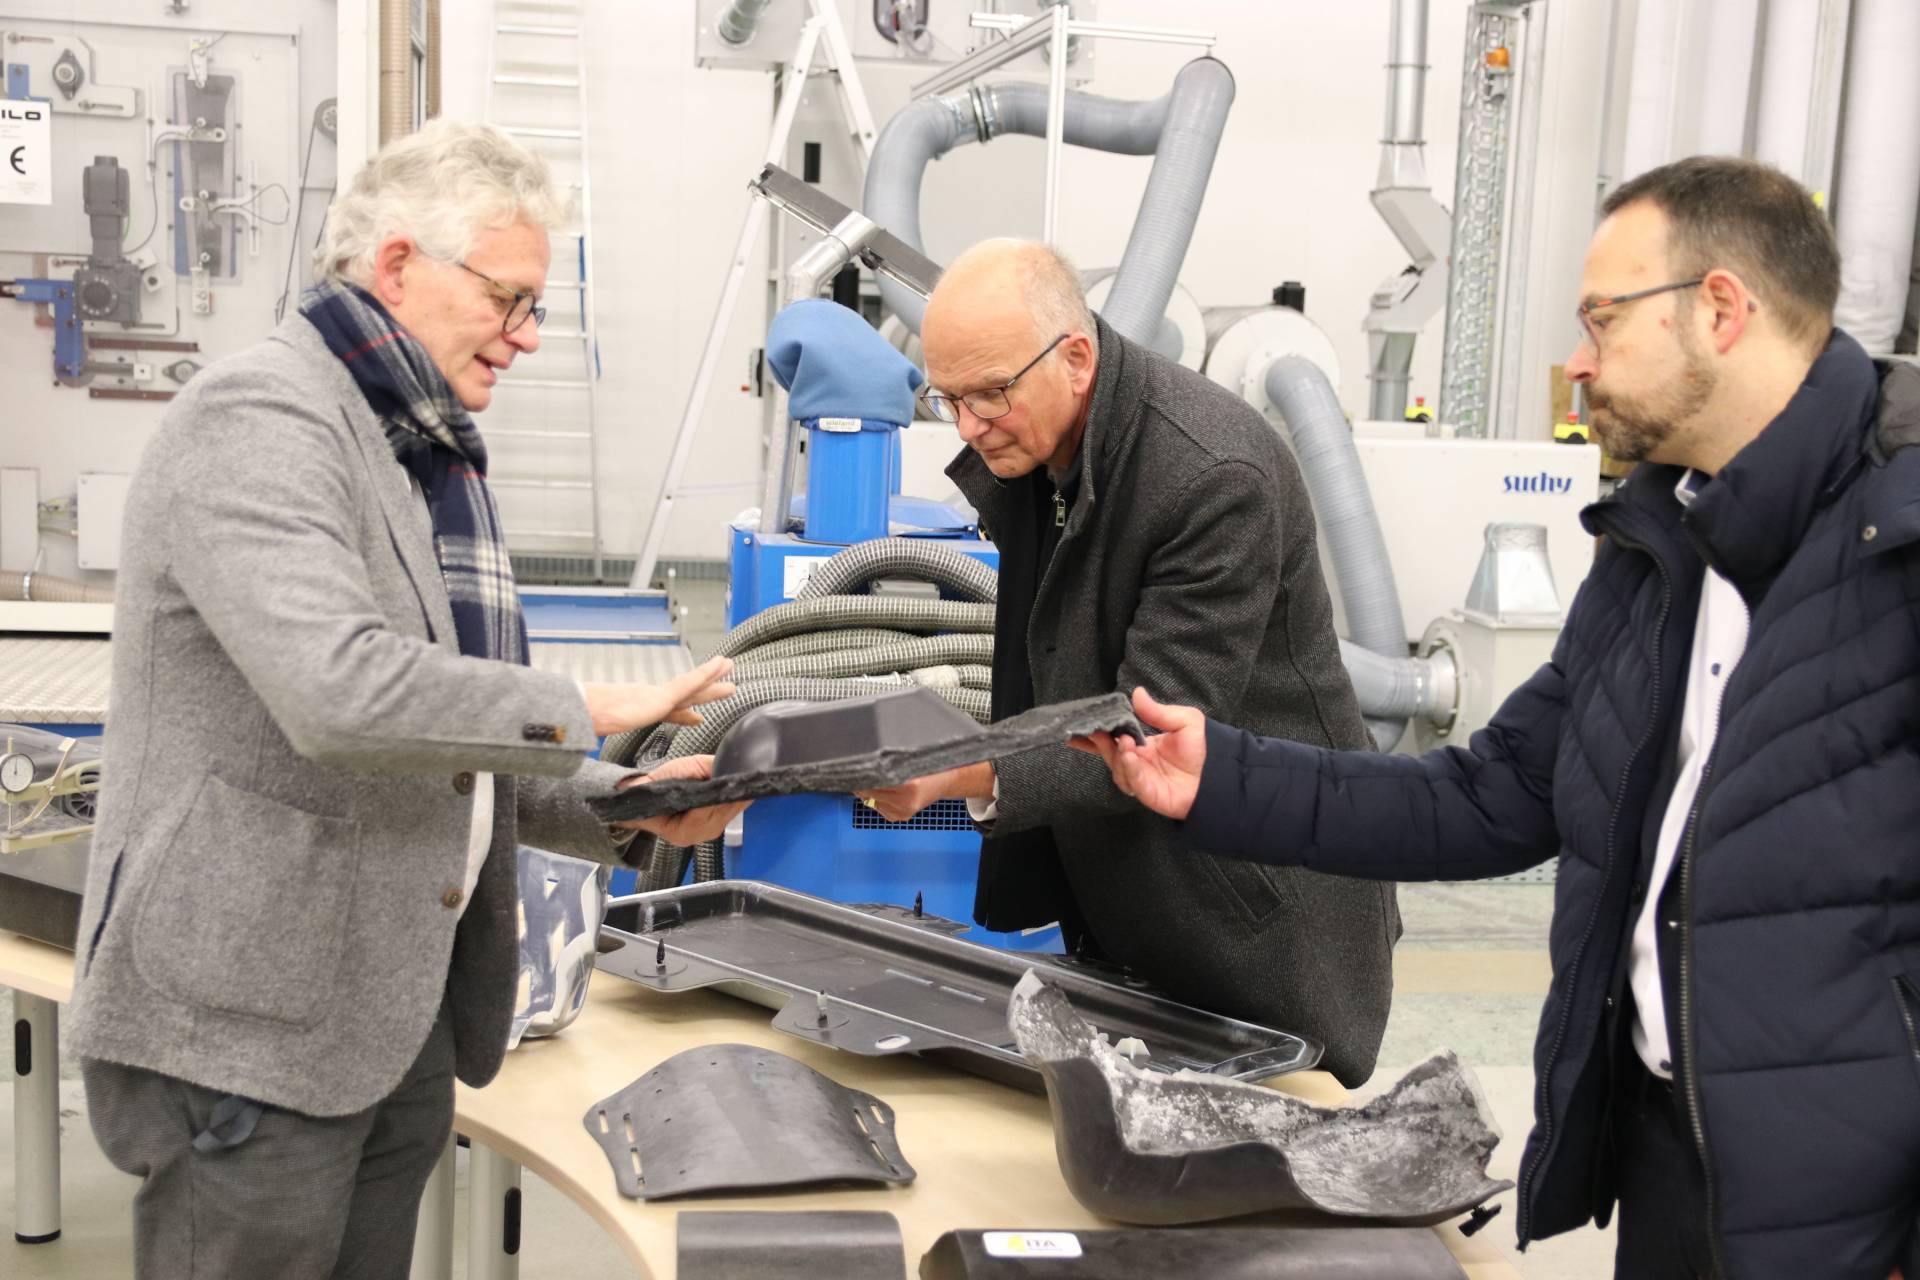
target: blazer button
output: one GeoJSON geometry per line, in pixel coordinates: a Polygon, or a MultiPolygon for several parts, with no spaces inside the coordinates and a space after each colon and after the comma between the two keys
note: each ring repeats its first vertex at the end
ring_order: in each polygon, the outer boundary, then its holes
{"type": "Polygon", "coordinates": [[[475,778],[473,773],[469,771],[462,771],[453,777],[453,788],[459,795],[468,795],[474,790],[475,778]]]}
{"type": "Polygon", "coordinates": [[[464,899],[464,894],[460,889],[450,888],[444,891],[441,900],[444,907],[451,910],[459,907],[464,899]]]}

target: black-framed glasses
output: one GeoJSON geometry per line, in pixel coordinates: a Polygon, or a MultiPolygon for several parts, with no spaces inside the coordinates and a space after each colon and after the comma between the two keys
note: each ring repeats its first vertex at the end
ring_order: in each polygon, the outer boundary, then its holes
{"type": "Polygon", "coordinates": [[[502,335],[509,334],[519,328],[531,317],[537,329],[543,324],[548,309],[536,303],[534,292],[527,290],[515,289],[473,268],[463,261],[455,259],[452,264],[479,278],[493,290],[496,299],[507,304],[502,321],[502,335]]]}
{"type": "Polygon", "coordinates": [[[1580,325],[1581,343],[1598,356],[1600,349],[1600,337],[1591,317],[1593,312],[1602,308],[1611,307],[1663,293],[1696,287],[1704,283],[1705,276],[1661,285],[1616,296],[1593,299],[1582,303],[1577,308],[1577,318],[1580,325]]]}
{"type": "Polygon", "coordinates": [[[1025,374],[1040,363],[1071,335],[1062,332],[1045,349],[1002,384],[977,390],[958,397],[930,389],[922,392],[920,398],[935,418],[948,423],[957,423],[959,406],[963,405],[976,417],[983,420],[997,419],[1010,412],[1011,403],[1007,394],[1025,374]]]}

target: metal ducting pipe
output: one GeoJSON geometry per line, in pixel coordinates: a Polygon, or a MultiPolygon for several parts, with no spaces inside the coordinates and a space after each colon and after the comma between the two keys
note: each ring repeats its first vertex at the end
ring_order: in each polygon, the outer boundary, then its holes
{"type": "Polygon", "coordinates": [[[1437,725],[1447,725],[1455,715],[1458,679],[1452,655],[1443,649],[1425,657],[1384,657],[1342,639],[1340,646],[1341,656],[1380,751],[1390,751],[1397,742],[1409,718],[1419,716],[1437,725]],[[1392,737],[1385,736],[1388,724],[1392,726],[1392,737]]]}
{"type": "Polygon", "coordinates": [[[441,40],[441,0],[425,0],[425,114],[428,119],[438,118],[441,113],[442,93],[441,40]]]}
{"type": "Polygon", "coordinates": [[[1413,260],[1409,267],[1384,280],[1375,290],[1363,328],[1367,335],[1369,356],[1369,417],[1378,420],[1399,420],[1405,411],[1414,347],[1431,317],[1445,306],[1448,286],[1447,252],[1451,236],[1451,216],[1433,195],[1424,154],[1424,97],[1427,78],[1428,0],[1393,0],[1390,21],[1387,95],[1380,164],[1371,202],[1413,260]]]}
{"type": "Polygon", "coordinates": [[[1386,113],[1387,145],[1423,147],[1424,94],[1427,74],[1428,0],[1391,0],[1389,86],[1386,113]]]}
{"type": "Polygon", "coordinates": [[[1387,549],[1350,428],[1333,387],[1317,364],[1301,356],[1282,356],[1267,367],[1264,382],[1269,400],[1283,415],[1334,566],[1352,640],[1368,650],[1388,656],[1406,656],[1407,635],[1387,549]]]}
{"type": "Polygon", "coordinates": [[[1911,0],[1854,0],[1840,156],[1833,207],[1841,262],[1841,289],[1834,320],[1874,355],[1891,352],[1903,321],[1915,242],[1916,192],[1920,190],[1920,133],[1913,126],[1920,113],[1920,79],[1913,75],[1913,61],[1920,52],[1920,7],[1911,0]]]}
{"type": "Polygon", "coordinates": [[[380,0],[379,13],[380,28],[378,81],[379,87],[379,143],[383,145],[412,131],[412,112],[413,96],[412,75],[411,0],[380,0]]]}
{"type": "Polygon", "coordinates": [[[763,12],[770,6],[772,0],[733,0],[716,24],[716,31],[724,41],[735,46],[743,45],[750,41],[756,31],[763,12]]]}
{"type": "Polygon", "coordinates": [[[47,574],[0,571],[0,601],[21,601],[67,603],[113,603],[114,596],[111,588],[93,586],[79,581],[47,574]]]}
{"type": "MultiPolygon", "coordinates": [[[[1343,647],[1343,655],[1353,647],[1403,665],[1417,662],[1407,656],[1407,636],[1389,555],[1347,420],[1332,385],[1318,365],[1302,356],[1281,356],[1268,367],[1263,381],[1268,400],[1284,417],[1332,564],[1352,643],[1343,647]]],[[[1405,698],[1362,698],[1362,708],[1381,750],[1389,750],[1404,732],[1407,713],[1381,709],[1399,706],[1405,698]]],[[[1410,669],[1384,693],[1402,687],[1417,687],[1424,678],[1410,669]]]]}
{"type": "MultiPolygon", "coordinates": [[[[1168,94],[1152,101],[1130,102],[1076,92],[1065,95],[1064,142],[1117,154],[1157,154],[1105,315],[1118,332],[1149,345],[1159,334],[1163,314],[1188,245],[1233,92],[1232,75],[1215,59],[1201,58],[1184,67],[1168,94]]],[[[1001,84],[912,103],[890,119],[876,141],[863,191],[862,210],[888,231],[917,248],[921,248],[920,187],[927,165],[957,145],[1010,133],[1046,136],[1046,88],[1037,85],[1001,84]]],[[[917,334],[926,301],[884,276],[879,283],[884,306],[917,334]]]]}
{"type": "Polygon", "coordinates": [[[1233,76],[1222,61],[1203,57],[1188,63],[1177,75],[1170,96],[1168,113],[1152,168],[1103,317],[1122,337],[1153,346],[1191,240],[1235,91],[1233,76]]]}

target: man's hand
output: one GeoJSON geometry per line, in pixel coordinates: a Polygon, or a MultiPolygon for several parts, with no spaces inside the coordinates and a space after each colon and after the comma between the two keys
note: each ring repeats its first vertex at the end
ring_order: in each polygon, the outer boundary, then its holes
{"type": "Polygon", "coordinates": [[[993,794],[995,775],[992,762],[982,762],[912,780],[898,786],[859,794],[856,798],[870,806],[889,822],[905,822],[936,801],[948,798],[990,798],[993,794]]]}
{"type": "Polygon", "coordinates": [[[583,684],[583,689],[595,734],[603,737],[666,722],[681,725],[701,724],[701,714],[692,708],[731,696],[736,687],[724,678],[732,672],[732,659],[716,656],[686,674],[659,685],[633,684],[583,684]]]}
{"type": "Polygon", "coordinates": [[[1073,739],[1070,745],[1100,756],[1107,763],[1116,787],[1160,815],[1183,821],[1191,810],[1205,762],[1205,715],[1196,708],[1159,704],[1140,686],[1133,693],[1134,711],[1145,726],[1163,731],[1139,744],[1130,735],[1114,736],[1105,732],[1073,739]]]}
{"type": "MultiPolygon", "coordinates": [[[[618,827],[646,831],[672,844],[690,846],[719,837],[733,818],[747,809],[751,802],[739,802],[693,810],[683,813],[617,823],[618,827]]],[[[712,755],[678,757],[662,762],[652,773],[623,779],[616,785],[619,790],[657,780],[676,779],[706,779],[712,777],[712,755]]]]}

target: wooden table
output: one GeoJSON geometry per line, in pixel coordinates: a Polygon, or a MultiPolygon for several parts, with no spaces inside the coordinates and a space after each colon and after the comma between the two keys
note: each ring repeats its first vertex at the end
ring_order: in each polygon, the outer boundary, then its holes
{"type": "MultiPolygon", "coordinates": [[[[583,1014],[556,1038],[523,1042],[487,1089],[457,1088],[454,1129],[470,1139],[469,1276],[511,1277],[518,1261],[500,1242],[513,1234],[510,1209],[522,1165],[579,1203],[616,1240],[641,1277],[674,1277],[679,1210],[883,1210],[898,1218],[911,1268],[943,1232],[956,1228],[1095,1229],[1112,1226],[1081,1207],[1067,1189],[1056,1163],[1049,1112],[1044,1098],[906,1057],[857,1057],[776,1032],[766,1010],[714,992],[661,994],[603,974],[596,976],[583,1014]],[[906,1187],[691,1199],[651,1204],[620,1196],[606,1158],[582,1124],[590,1106],[684,1049],[716,1043],[762,1045],[793,1057],[847,1086],[875,1094],[894,1108],[898,1141],[919,1177],[906,1187]]],[[[0,932],[0,983],[46,1000],[65,1000],[71,991],[71,955],[0,932]]],[[[451,1147],[424,1198],[414,1275],[423,1278],[450,1274],[453,1184],[451,1147]]],[[[1435,1228],[1472,1280],[1519,1280],[1519,1274],[1490,1240],[1464,1238],[1451,1225],[1435,1228]]],[[[1275,1083],[1318,1104],[1338,1103],[1345,1091],[1325,1073],[1307,1071],[1275,1083]]]]}

